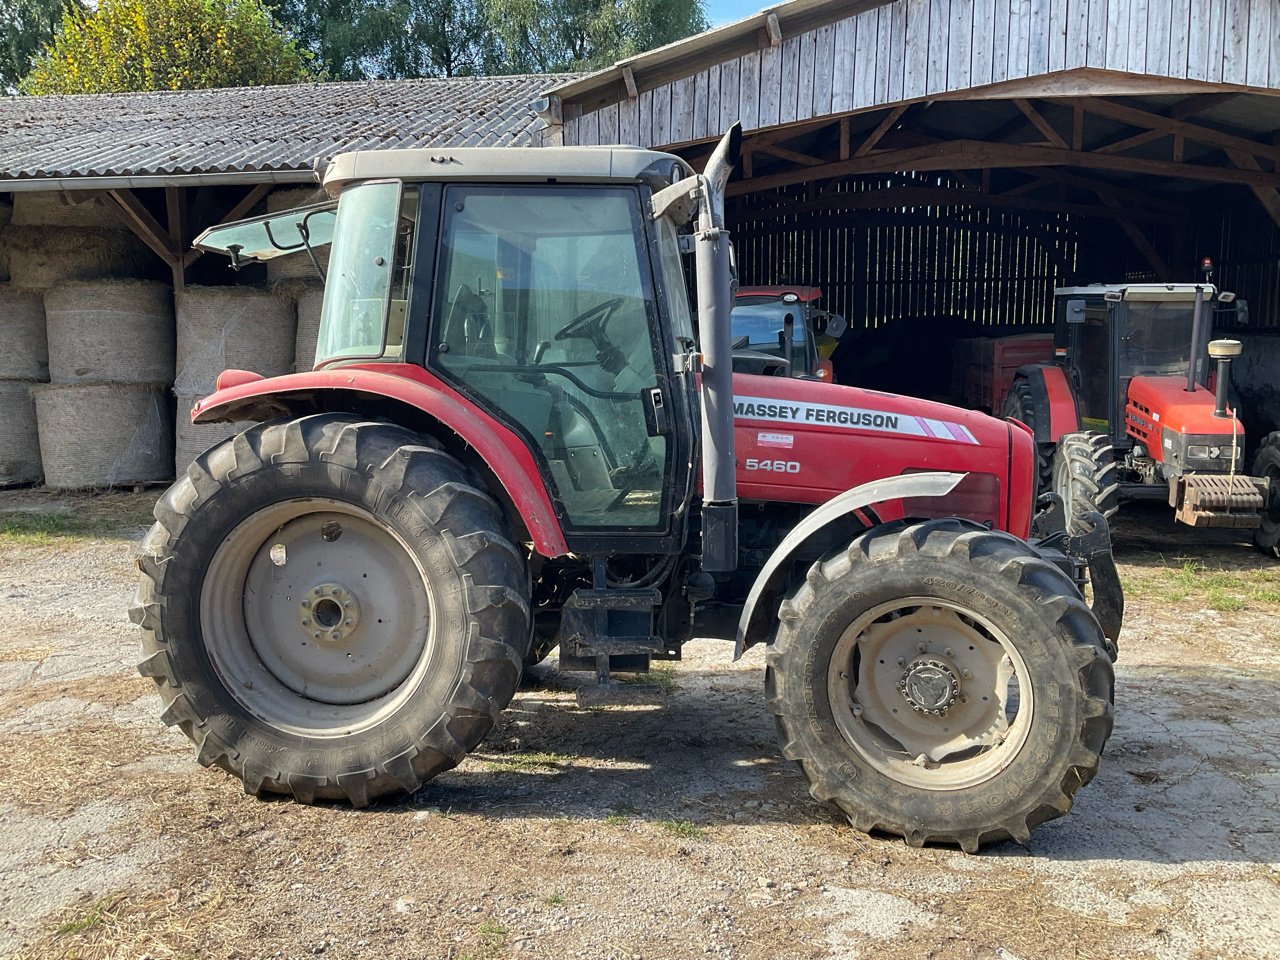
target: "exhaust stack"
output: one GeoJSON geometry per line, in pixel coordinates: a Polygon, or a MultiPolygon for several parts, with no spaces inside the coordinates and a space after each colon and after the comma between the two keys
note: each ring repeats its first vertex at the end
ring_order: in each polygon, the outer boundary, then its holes
{"type": "Polygon", "coordinates": [[[1216,361],[1215,407],[1213,416],[1227,419],[1228,394],[1231,362],[1242,354],[1242,342],[1232,339],[1212,340],[1208,345],[1208,355],[1216,361]]]}
{"type": "Polygon", "coordinates": [[[695,239],[700,338],[703,356],[701,395],[703,486],[702,532],[702,570],[709,572],[727,572],[736,569],[738,518],[736,494],[732,381],[732,347],[730,319],[732,304],[730,248],[729,236],[724,227],[725,188],[741,152],[741,126],[735,123],[720,141],[701,176],[703,195],[695,239]]]}

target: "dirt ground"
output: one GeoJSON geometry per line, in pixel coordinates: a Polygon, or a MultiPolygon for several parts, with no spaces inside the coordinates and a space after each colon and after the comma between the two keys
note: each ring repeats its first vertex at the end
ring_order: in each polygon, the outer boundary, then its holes
{"type": "Polygon", "coordinates": [[[698,641],[672,670],[665,706],[588,712],[573,705],[578,676],[540,668],[475,755],[409,799],[360,811],[255,800],[224,774],[199,767],[185,738],[158,721],[159,700],[134,670],[138,641],[125,613],[136,576],[130,560],[154,494],[59,499],[31,491],[0,494],[0,955],[27,958],[101,957],[586,958],[1105,958],[1276,957],[1280,951],[1280,570],[1227,534],[1178,531],[1162,510],[1138,508],[1119,524],[1118,551],[1130,605],[1118,668],[1116,728],[1097,779],[1079,794],[1072,815],[1039,828],[1026,848],[1010,843],[973,856],[861,836],[809,796],[797,769],[781,759],[763,701],[760,651],[734,665],[727,645],[698,641]]]}

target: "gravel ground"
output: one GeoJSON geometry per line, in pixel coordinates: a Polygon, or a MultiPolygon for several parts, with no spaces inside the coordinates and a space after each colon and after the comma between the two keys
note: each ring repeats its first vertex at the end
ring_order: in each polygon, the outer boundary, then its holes
{"type": "Polygon", "coordinates": [[[696,641],[670,675],[675,689],[664,706],[588,712],[573,706],[578,677],[540,667],[478,752],[411,798],[364,811],[255,800],[222,773],[199,768],[184,737],[158,723],[159,699],[133,669],[138,642],[125,614],[135,577],[131,558],[152,494],[69,499],[0,492],[0,520],[65,511],[67,529],[0,536],[0,955],[22,957],[125,957],[616,958],[1169,958],[1275,957],[1280,954],[1280,571],[1224,534],[1177,530],[1159,510],[1141,510],[1121,523],[1117,550],[1131,599],[1117,681],[1117,725],[1098,778],[1080,793],[1072,815],[1039,828],[1027,847],[1007,843],[974,856],[859,835],[808,795],[797,770],[780,758],[761,694],[763,659],[758,650],[734,665],[728,645],[696,641]]]}

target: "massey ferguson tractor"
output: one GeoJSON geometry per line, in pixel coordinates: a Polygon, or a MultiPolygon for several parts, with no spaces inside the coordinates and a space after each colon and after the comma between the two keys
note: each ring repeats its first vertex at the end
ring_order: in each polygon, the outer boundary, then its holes
{"type": "Polygon", "coordinates": [[[1110,519],[1125,499],[1167,500],[1177,520],[1190,526],[1252,528],[1255,543],[1263,552],[1280,557],[1280,432],[1269,434],[1258,448],[1251,475],[1244,470],[1246,437],[1230,396],[1230,364],[1242,351],[1238,340],[1209,340],[1214,309],[1230,308],[1235,296],[1205,283],[1096,285],[1056,290],[1054,362],[1019,367],[1003,411],[1032,428],[1037,442],[1042,488],[1053,490],[1064,502],[1067,519],[1097,510],[1110,519]]]}
{"type": "Polygon", "coordinates": [[[811,286],[751,286],[736,290],[731,318],[731,339],[735,354],[734,371],[765,373],[780,359],[784,362],[779,371],[784,375],[815,378],[834,383],[831,356],[848,326],[846,319],[820,308],[821,289],[811,286]]]}
{"type": "Polygon", "coordinates": [[[671,658],[694,636],[768,645],[764,701],[776,718],[783,755],[799,763],[815,797],[835,804],[858,829],[976,849],[1068,812],[1077,790],[1093,778],[1113,721],[1113,666],[1120,597],[1102,518],[1067,529],[1054,498],[1036,518],[1046,538],[1031,544],[1036,449],[1024,425],[922,401],[801,379],[732,373],[730,262],[722,199],[741,139],[735,126],[699,175],[675,156],[634,148],[428,149],[346,153],[331,160],[321,179],[336,203],[210,229],[198,243],[247,263],[332,240],[315,370],[271,379],[229,369],[191,414],[196,422],[257,420],[257,424],[201,454],[160,500],[139,557],[141,584],[132,611],[168,722],[196,743],[198,761],[230,771],[250,793],[364,805],[383,795],[414,791],[475,749],[514,694],[525,667],[558,645],[560,669],[588,671],[580,702],[604,705],[636,694],[612,674],[671,658]],[[688,253],[696,269],[697,326],[683,277],[688,253]],[[1097,614],[1081,596],[1091,570],[1097,614]]]}

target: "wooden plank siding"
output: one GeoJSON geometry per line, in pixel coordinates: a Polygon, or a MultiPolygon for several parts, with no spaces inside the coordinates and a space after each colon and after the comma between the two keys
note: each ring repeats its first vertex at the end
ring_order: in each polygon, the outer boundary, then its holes
{"type": "Polygon", "coordinates": [[[1280,90],[1280,12],[1276,0],[894,0],[856,14],[783,39],[781,43],[737,56],[627,98],[619,83],[620,102],[578,115],[564,114],[563,135],[565,145],[609,142],[601,138],[629,139],[643,146],[670,146],[714,137],[736,119],[749,131],[947,94],[1014,80],[1091,67],[1123,74],[1280,90]]]}

